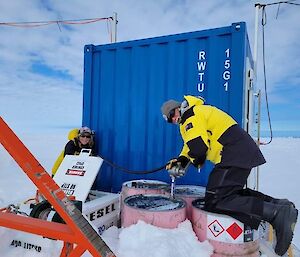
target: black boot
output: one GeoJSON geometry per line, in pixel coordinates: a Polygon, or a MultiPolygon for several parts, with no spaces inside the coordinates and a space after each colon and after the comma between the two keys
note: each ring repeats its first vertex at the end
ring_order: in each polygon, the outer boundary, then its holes
{"type": "Polygon", "coordinates": [[[298,214],[298,210],[291,205],[276,204],[269,202],[264,202],[263,215],[263,219],[268,222],[272,225],[276,233],[276,240],[277,242],[275,248],[275,253],[281,256],[285,254],[289,247],[291,243],[293,237],[293,233],[297,219],[298,214]]]}
{"type": "Polygon", "coordinates": [[[273,199],[269,202],[279,205],[289,205],[294,208],[295,208],[295,204],[287,199],[277,199],[275,198],[273,199]]]}
{"type": "Polygon", "coordinates": [[[283,205],[290,205],[294,208],[295,208],[295,204],[287,199],[280,199],[274,198],[268,195],[263,194],[259,192],[258,193],[262,195],[263,195],[263,197],[264,201],[269,202],[276,204],[283,205]]]}
{"type": "Polygon", "coordinates": [[[241,194],[247,196],[253,196],[258,198],[263,199],[263,201],[269,202],[277,204],[286,205],[292,205],[295,209],[295,204],[287,199],[280,199],[274,198],[268,195],[262,193],[258,191],[253,190],[248,188],[241,190],[241,194]]]}

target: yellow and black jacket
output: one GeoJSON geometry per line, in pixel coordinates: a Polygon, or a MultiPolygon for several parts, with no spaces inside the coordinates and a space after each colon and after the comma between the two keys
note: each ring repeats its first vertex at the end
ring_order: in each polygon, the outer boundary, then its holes
{"type": "Polygon", "coordinates": [[[184,143],[180,156],[184,156],[191,160],[195,166],[202,166],[206,159],[214,163],[225,167],[234,166],[244,168],[252,168],[266,162],[262,154],[252,138],[243,130],[231,116],[219,109],[213,106],[205,105],[203,99],[193,96],[184,96],[188,106],[181,114],[180,130],[184,143]]]}
{"type": "Polygon", "coordinates": [[[81,151],[83,148],[88,149],[92,149],[91,155],[94,156],[96,155],[95,146],[93,139],[89,142],[91,143],[87,145],[82,145],[79,143],[78,136],[79,131],[76,127],[75,129],[70,130],[68,134],[68,140],[69,140],[64,149],[57,158],[52,168],[52,176],[54,176],[58,169],[60,165],[63,160],[65,155],[79,155],[81,151]]]}
{"type": "Polygon", "coordinates": [[[95,154],[94,144],[92,140],[92,142],[85,145],[83,145],[80,143],[78,138],[77,137],[72,140],[69,141],[66,145],[64,151],[64,156],[67,155],[79,155],[82,149],[90,149],[92,150],[91,155],[94,156],[95,154]]]}

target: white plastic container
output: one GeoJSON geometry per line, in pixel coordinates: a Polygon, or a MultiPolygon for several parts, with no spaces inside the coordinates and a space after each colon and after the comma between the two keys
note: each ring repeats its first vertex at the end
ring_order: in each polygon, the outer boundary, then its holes
{"type": "Polygon", "coordinates": [[[86,217],[94,226],[98,228],[99,234],[102,234],[104,230],[105,230],[112,226],[117,226],[119,223],[120,206],[119,201],[120,195],[101,191],[91,190],[89,195],[90,201],[84,202],[82,208],[82,212],[86,217]]]}

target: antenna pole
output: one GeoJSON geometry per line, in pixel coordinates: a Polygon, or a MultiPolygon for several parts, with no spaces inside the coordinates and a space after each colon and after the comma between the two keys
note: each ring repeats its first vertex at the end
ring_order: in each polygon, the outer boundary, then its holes
{"type": "Polygon", "coordinates": [[[254,32],[255,30],[254,39],[253,55],[254,69],[254,82],[256,82],[257,74],[257,64],[258,46],[258,39],[259,21],[259,11],[262,6],[260,3],[256,3],[255,6],[255,27],[254,32]]]}
{"type": "Polygon", "coordinates": [[[118,21],[117,18],[117,14],[115,11],[113,14],[113,18],[112,33],[112,37],[111,41],[112,43],[116,43],[117,41],[117,25],[118,21]]]}

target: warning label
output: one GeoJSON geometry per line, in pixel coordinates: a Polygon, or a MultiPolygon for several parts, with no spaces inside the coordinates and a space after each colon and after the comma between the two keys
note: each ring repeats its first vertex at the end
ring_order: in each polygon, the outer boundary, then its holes
{"type": "Polygon", "coordinates": [[[258,239],[258,232],[246,226],[241,222],[229,216],[212,213],[207,213],[207,226],[206,228],[207,238],[221,242],[231,243],[236,244],[253,241],[258,239]]]}
{"type": "Polygon", "coordinates": [[[244,242],[249,242],[254,241],[254,231],[255,230],[251,229],[251,227],[245,225],[244,230],[244,242]]]}
{"type": "Polygon", "coordinates": [[[229,235],[235,240],[236,239],[242,234],[243,230],[235,221],[234,223],[229,226],[226,230],[229,235]]]}
{"type": "Polygon", "coordinates": [[[217,220],[214,220],[213,222],[208,225],[208,227],[211,232],[214,236],[214,237],[218,237],[221,233],[223,233],[225,229],[222,226],[217,220]]]}

